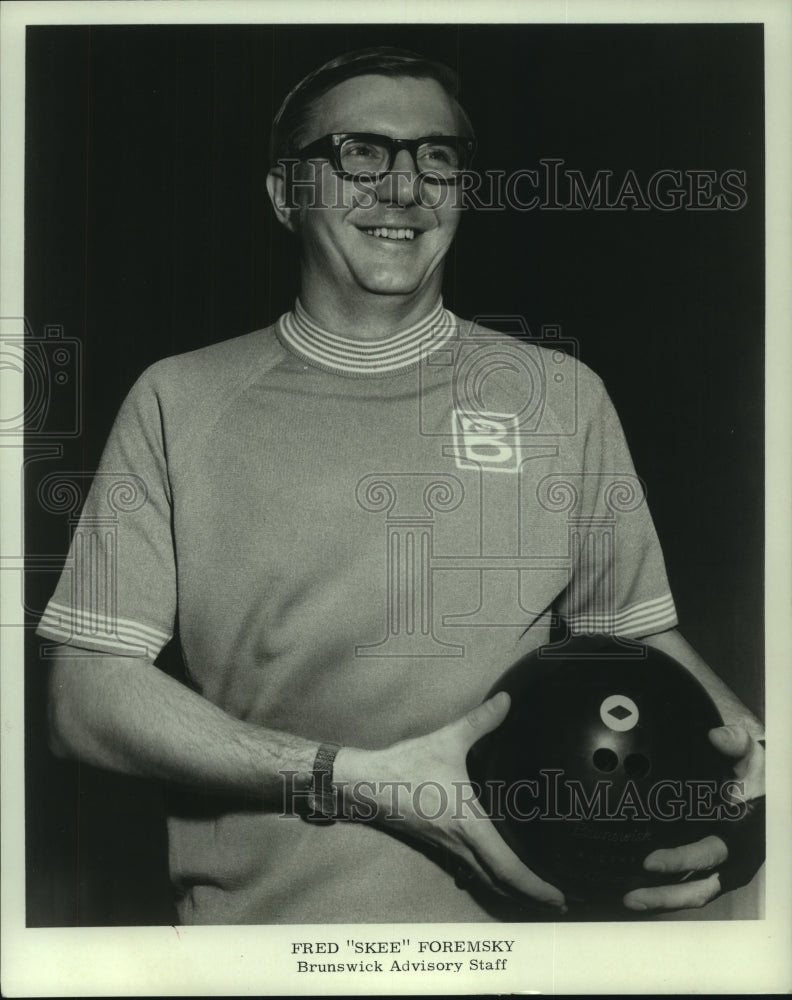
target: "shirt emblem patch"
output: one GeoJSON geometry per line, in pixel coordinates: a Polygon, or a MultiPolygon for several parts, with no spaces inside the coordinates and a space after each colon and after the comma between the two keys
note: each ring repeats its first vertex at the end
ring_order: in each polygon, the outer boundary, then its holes
{"type": "Polygon", "coordinates": [[[470,413],[453,410],[453,451],[457,468],[463,469],[481,469],[497,472],[517,473],[521,460],[520,436],[517,415],[489,411],[470,413]]]}

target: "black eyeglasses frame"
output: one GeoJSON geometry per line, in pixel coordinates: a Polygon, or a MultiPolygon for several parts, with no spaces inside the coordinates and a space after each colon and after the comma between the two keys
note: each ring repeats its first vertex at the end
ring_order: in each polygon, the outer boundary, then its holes
{"type": "Polygon", "coordinates": [[[378,181],[391,172],[397,155],[403,149],[408,150],[417,168],[417,153],[421,144],[444,143],[456,146],[463,166],[452,177],[444,177],[435,172],[418,170],[417,177],[437,184],[456,184],[469,168],[477,147],[476,141],[473,137],[441,135],[432,135],[409,139],[400,139],[377,133],[357,132],[331,133],[321,137],[294,153],[297,160],[325,159],[329,160],[335,172],[343,178],[364,181],[378,181]],[[382,171],[354,173],[345,170],[341,164],[340,153],[342,143],[351,139],[383,145],[389,152],[388,167],[382,171]]]}

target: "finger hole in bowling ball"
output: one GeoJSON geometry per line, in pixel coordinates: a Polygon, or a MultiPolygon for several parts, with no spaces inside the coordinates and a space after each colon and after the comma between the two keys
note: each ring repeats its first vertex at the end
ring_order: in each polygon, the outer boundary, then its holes
{"type": "Polygon", "coordinates": [[[618,758],[615,752],[608,748],[599,748],[594,752],[592,760],[595,766],[599,771],[608,773],[614,770],[618,764],[618,758]]]}
{"type": "Polygon", "coordinates": [[[649,760],[644,754],[638,753],[634,753],[627,756],[624,762],[625,771],[630,778],[641,778],[647,775],[650,769],[650,764],[649,760]]]}

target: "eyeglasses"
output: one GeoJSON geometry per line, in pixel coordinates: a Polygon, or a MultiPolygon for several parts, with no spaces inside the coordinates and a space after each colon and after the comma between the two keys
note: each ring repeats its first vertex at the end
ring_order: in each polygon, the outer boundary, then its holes
{"type": "Polygon", "coordinates": [[[415,139],[396,139],[384,135],[369,133],[348,132],[330,134],[318,139],[297,152],[298,159],[327,158],[332,164],[334,169],[345,178],[375,180],[391,171],[398,152],[404,148],[410,153],[422,179],[437,183],[452,184],[457,183],[461,175],[470,165],[476,146],[475,139],[455,136],[428,136],[415,139]]]}

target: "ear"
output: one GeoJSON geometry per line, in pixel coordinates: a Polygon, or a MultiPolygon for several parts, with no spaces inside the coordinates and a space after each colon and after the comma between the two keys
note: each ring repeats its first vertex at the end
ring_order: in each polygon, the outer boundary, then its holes
{"type": "Polygon", "coordinates": [[[277,218],[290,232],[296,233],[298,226],[299,209],[287,195],[286,183],[283,168],[279,165],[269,171],[266,180],[266,187],[277,218]]]}

